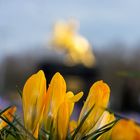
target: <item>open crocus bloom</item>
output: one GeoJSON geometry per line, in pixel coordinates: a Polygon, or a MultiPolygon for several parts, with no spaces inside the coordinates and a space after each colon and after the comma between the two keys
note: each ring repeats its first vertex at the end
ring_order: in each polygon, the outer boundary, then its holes
{"type": "MultiPolygon", "coordinates": [[[[12,122],[14,118],[13,115],[14,115],[16,111],[16,107],[14,106],[13,106],[9,108],[1,114],[1,116],[10,122],[12,122]]],[[[7,126],[8,125],[4,120],[0,119],[0,130],[7,126]]]]}
{"type": "Polygon", "coordinates": [[[49,131],[55,130],[53,133],[54,140],[57,136],[57,139],[65,139],[68,131],[69,121],[71,115],[74,107],[74,103],[76,102],[82,97],[83,93],[81,92],[75,95],[70,91],[66,93],[66,83],[64,79],[60,73],[56,73],[53,77],[50,83],[49,87],[47,91],[45,110],[44,115],[44,119],[46,130],[46,131],[51,132],[49,131]],[[63,128],[62,130],[62,126],[63,124],[63,128]]]}
{"type": "MultiPolygon", "coordinates": [[[[103,113],[108,104],[110,93],[110,89],[107,84],[102,81],[96,81],[98,82],[94,83],[90,89],[88,96],[81,111],[80,116],[78,122],[78,126],[82,120],[91,108],[93,107],[92,111],[91,112],[86,119],[80,129],[75,138],[76,139],[80,139],[96,129],[99,124],[98,122],[102,116],[103,113]]],[[[102,125],[104,124],[103,122],[102,125]]]]}
{"type": "Polygon", "coordinates": [[[36,138],[38,138],[38,132],[42,118],[43,118],[44,107],[46,95],[46,81],[45,77],[44,72],[40,70],[39,72],[33,75],[29,78],[25,84],[23,89],[22,100],[23,106],[24,122],[25,128],[36,138]]]}
{"type": "Polygon", "coordinates": [[[112,129],[111,140],[140,140],[140,128],[134,121],[130,120],[121,119],[121,120],[116,123],[116,124],[112,129]]]}

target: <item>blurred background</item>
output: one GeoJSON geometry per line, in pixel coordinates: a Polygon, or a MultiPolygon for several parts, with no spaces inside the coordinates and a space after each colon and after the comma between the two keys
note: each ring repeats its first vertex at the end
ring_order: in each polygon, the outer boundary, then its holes
{"type": "Polygon", "coordinates": [[[73,0],[69,1],[61,0],[58,1],[54,0],[23,0],[25,1],[19,0],[0,0],[0,107],[3,108],[9,105],[13,104],[21,106],[21,101],[17,90],[17,86],[22,91],[25,82],[30,75],[36,72],[40,69],[43,69],[46,75],[48,84],[53,74],[58,71],[63,75],[67,83],[67,90],[71,90],[76,93],[82,90],[85,92],[84,97],[76,108],[79,110],[88,93],[89,89],[93,82],[99,80],[103,80],[108,83],[111,88],[111,98],[109,106],[110,109],[125,116],[133,118],[140,122],[140,60],[140,20],[139,16],[140,8],[139,9],[140,1],[138,0],[119,0],[115,1],[109,0],[79,0],[75,1],[73,0]]]}

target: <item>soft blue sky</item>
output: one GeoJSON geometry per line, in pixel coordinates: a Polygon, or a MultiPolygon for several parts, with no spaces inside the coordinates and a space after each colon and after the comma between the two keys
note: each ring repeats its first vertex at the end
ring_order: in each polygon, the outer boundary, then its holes
{"type": "Polygon", "coordinates": [[[37,44],[42,44],[49,34],[52,28],[52,24],[58,19],[68,19],[69,17],[73,17],[79,20],[81,24],[80,33],[88,38],[90,42],[91,42],[97,46],[105,44],[116,40],[120,40],[125,42],[128,44],[132,44],[137,42],[140,38],[140,0],[68,0],[8,0],[0,0],[0,55],[17,51],[22,51],[30,46],[35,46],[35,48],[37,44]]]}

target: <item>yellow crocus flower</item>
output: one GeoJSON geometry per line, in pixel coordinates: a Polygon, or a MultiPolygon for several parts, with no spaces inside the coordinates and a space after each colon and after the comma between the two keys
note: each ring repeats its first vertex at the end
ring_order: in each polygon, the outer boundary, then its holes
{"type": "Polygon", "coordinates": [[[52,124],[52,122],[56,116],[56,114],[60,105],[64,100],[66,92],[66,84],[64,78],[59,74],[61,73],[56,73],[53,77],[50,83],[49,87],[47,91],[46,101],[45,108],[45,112],[44,116],[45,126],[47,131],[50,131],[51,128],[50,128],[52,124]]]}
{"type": "Polygon", "coordinates": [[[118,121],[114,127],[113,127],[111,136],[111,140],[140,140],[140,127],[133,121],[131,120],[127,120],[123,119],[119,121],[118,121]]]}
{"type": "MultiPolygon", "coordinates": [[[[9,108],[1,114],[2,117],[6,119],[10,122],[12,122],[14,118],[13,116],[16,111],[16,107],[14,106],[9,108]]],[[[0,119],[0,130],[7,126],[8,126],[8,125],[4,120],[0,119]]]]}
{"type": "Polygon", "coordinates": [[[41,120],[43,116],[44,107],[46,96],[46,81],[44,73],[41,69],[40,71],[30,77],[26,82],[23,89],[22,100],[23,105],[24,123],[26,129],[31,133],[32,133],[35,138],[38,138],[38,131],[40,126],[41,120]]]}
{"type": "MultiPolygon", "coordinates": [[[[53,122],[53,128],[57,127],[57,125],[58,124],[54,123],[58,114],[57,114],[61,104],[62,107],[62,103],[69,103],[69,112],[70,110],[69,118],[71,115],[74,107],[74,103],[78,101],[83,95],[83,93],[81,92],[75,95],[70,91],[66,93],[66,83],[64,79],[61,74],[57,72],[53,77],[50,83],[47,93],[46,100],[47,100],[46,103],[45,108],[44,119],[46,131],[50,132],[52,128],[51,127],[53,122]]],[[[64,117],[63,119],[65,119],[64,117]]]]}
{"type": "Polygon", "coordinates": [[[89,133],[89,132],[96,124],[102,115],[104,111],[105,108],[107,107],[110,95],[110,89],[107,84],[102,81],[96,81],[98,82],[94,83],[90,89],[88,96],[81,111],[80,116],[78,122],[79,125],[80,123],[90,109],[94,106],[94,107],[91,112],[88,116],[84,122],[77,135],[76,134],[76,139],[80,139],[84,136],[89,133]]]}

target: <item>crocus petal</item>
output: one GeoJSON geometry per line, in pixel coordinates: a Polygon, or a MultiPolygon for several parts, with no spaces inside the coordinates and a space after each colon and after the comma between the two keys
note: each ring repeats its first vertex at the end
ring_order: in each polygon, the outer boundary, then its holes
{"type": "Polygon", "coordinates": [[[104,111],[104,112],[95,125],[90,131],[89,133],[91,133],[100,128],[103,127],[103,126],[108,124],[114,121],[115,119],[114,114],[110,114],[108,111],[104,111]]]}
{"type": "Polygon", "coordinates": [[[49,86],[47,93],[45,108],[45,114],[44,116],[45,126],[48,132],[50,130],[50,126],[52,122],[52,121],[55,117],[57,112],[60,105],[64,100],[66,92],[66,84],[64,79],[61,74],[57,72],[53,77],[49,86]]]}
{"type": "Polygon", "coordinates": [[[79,124],[90,109],[94,106],[94,107],[91,112],[88,116],[83,125],[79,133],[82,135],[85,135],[85,133],[88,133],[95,125],[101,116],[104,111],[104,108],[106,108],[108,104],[110,93],[110,89],[107,84],[102,81],[97,81],[97,82],[93,84],[90,90],[87,98],[81,111],[80,116],[78,121],[78,125],[79,124]]]}
{"type": "Polygon", "coordinates": [[[23,91],[22,99],[23,105],[24,120],[25,128],[30,131],[30,132],[34,134],[37,130],[35,129],[38,129],[38,126],[41,120],[44,107],[46,92],[46,81],[44,73],[41,69],[39,72],[31,76],[27,81],[24,86],[23,91]]]}
{"type": "MultiPolygon", "coordinates": [[[[16,111],[16,107],[15,106],[8,108],[4,113],[3,112],[1,116],[8,120],[10,122],[12,122],[14,118],[13,116],[16,111]]],[[[8,125],[4,120],[0,119],[0,130],[7,126],[8,125]]]]}
{"type": "Polygon", "coordinates": [[[114,127],[113,127],[111,136],[111,140],[140,140],[140,127],[137,125],[136,125],[134,121],[130,120],[127,120],[123,119],[119,121],[118,121],[114,127]]]}
{"type": "MultiPolygon", "coordinates": [[[[105,111],[102,116],[101,115],[99,122],[98,120],[96,127],[95,125],[95,129],[98,129],[114,121],[115,119],[115,118],[114,114],[111,114],[107,111],[105,111]]],[[[112,129],[110,129],[110,130],[103,134],[97,139],[99,140],[109,140],[112,132],[112,129]]]]}
{"type": "Polygon", "coordinates": [[[60,106],[58,110],[57,117],[56,116],[57,123],[56,127],[57,125],[57,135],[56,133],[57,138],[55,139],[61,140],[65,140],[68,132],[68,129],[70,117],[70,111],[69,107],[70,103],[68,102],[63,102],[60,106]]]}
{"type": "Polygon", "coordinates": [[[66,95],[66,96],[65,100],[69,100],[67,101],[71,102],[70,109],[70,114],[72,114],[74,107],[75,102],[78,102],[81,98],[83,96],[83,92],[79,92],[78,94],[74,95],[73,92],[69,91],[68,91],[66,95]]]}
{"type": "Polygon", "coordinates": [[[75,95],[70,91],[66,93],[68,94],[66,95],[69,99],[69,100],[73,102],[77,102],[82,98],[83,94],[83,92],[80,92],[75,95]]]}

